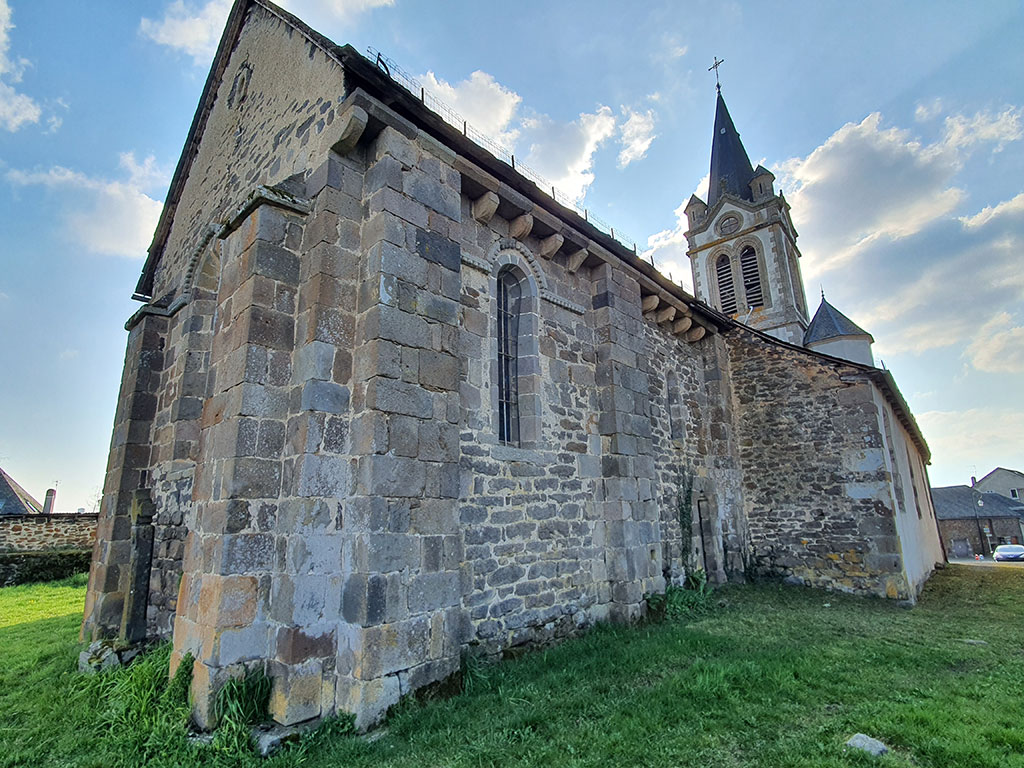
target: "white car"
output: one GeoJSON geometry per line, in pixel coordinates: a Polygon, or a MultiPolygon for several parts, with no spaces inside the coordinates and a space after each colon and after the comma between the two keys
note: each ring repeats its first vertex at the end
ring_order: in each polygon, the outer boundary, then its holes
{"type": "Polygon", "coordinates": [[[998,545],[993,552],[993,559],[997,561],[1019,561],[1024,562],[1024,545],[1012,544],[998,545]]]}

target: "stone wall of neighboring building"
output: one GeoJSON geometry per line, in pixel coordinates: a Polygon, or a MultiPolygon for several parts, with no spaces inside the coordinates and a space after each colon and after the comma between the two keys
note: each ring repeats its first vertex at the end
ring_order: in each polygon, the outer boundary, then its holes
{"type": "Polygon", "coordinates": [[[1020,518],[989,518],[981,516],[977,518],[953,519],[938,520],[938,527],[948,557],[953,558],[963,557],[970,558],[976,555],[991,556],[993,549],[1001,543],[1024,543],[1024,531],[1020,518]],[[984,532],[987,527],[989,533],[984,532]]]}
{"type": "Polygon", "coordinates": [[[758,342],[749,336],[744,342],[739,334],[730,348],[736,405],[737,434],[754,563],[759,571],[783,576],[802,583],[862,593],[911,598],[914,594],[903,573],[885,452],[887,447],[880,427],[872,382],[857,368],[816,359],[802,351],[758,342]]]}
{"type": "Polygon", "coordinates": [[[84,550],[91,549],[95,540],[97,514],[54,513],[33,515],[20,514],[0,516],[0,551],[9,552],[33,552],[51,550],[84,550]]]}

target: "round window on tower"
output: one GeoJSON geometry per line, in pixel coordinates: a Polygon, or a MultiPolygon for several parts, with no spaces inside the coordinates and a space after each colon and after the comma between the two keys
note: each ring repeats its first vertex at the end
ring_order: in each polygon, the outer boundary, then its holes
{"type": "Polygon", "coordinates": [[[730,214],[720,220],[718,226],[718,230],[721,235],[727,235],[736,232],[740,227],[740,220],[736,215],[730,214]]]}

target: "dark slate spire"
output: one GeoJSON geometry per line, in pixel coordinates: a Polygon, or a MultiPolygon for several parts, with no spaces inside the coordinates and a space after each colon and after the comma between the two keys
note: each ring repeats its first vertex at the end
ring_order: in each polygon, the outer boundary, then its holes
{"type": "Polygon", "coordinates": [[[709,208],[714,206],[721,194],[728,193],[749,201],[754,201],[749,184],[754,175],[754,171],[719,90],[717,100],[711,158],[708,204],[709,208]]]}
{"type": "Polygon", "coordinates": [[[805,333],[804,340],[804,345],[832,338],[844,336],[867,336],[872,343],[873,337],[825,300],[822,293],[822,301],[805,333]]]}

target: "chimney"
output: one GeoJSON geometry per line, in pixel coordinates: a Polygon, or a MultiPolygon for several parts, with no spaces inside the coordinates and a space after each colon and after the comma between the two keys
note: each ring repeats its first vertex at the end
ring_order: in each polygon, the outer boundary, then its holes
{"type": "Polygon", "coordinates": [[[971,476],[971,487],[973,487],[976,485],[977,481],[975,476],[971,476]]]}
{"type": "Polygon", "coordinates": [[[43,514],[53,514],[56,494],[56,489],[47,489],[44,502],[43,514]]]}

